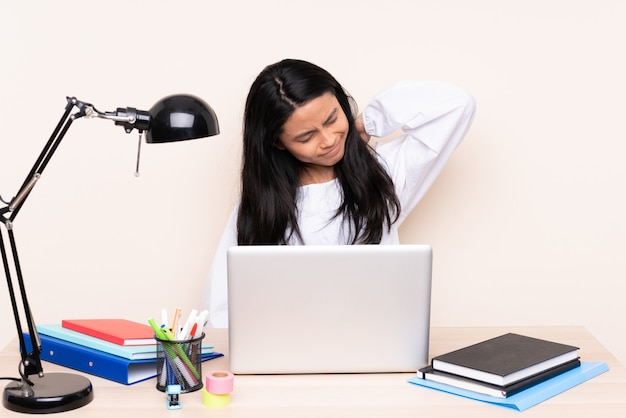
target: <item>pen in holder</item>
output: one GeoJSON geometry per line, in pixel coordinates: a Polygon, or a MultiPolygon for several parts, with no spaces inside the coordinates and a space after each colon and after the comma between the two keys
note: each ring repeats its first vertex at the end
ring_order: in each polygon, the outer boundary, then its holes
{"type": "Polygon", "coordinates": [[[168,385],[177,384],[181,386],[181,393],[196,391],[203,387],[202,378],[202,355],[201,351],[202,343],[205,333],[200,336],[185,340],[177,340],[162,338],[155,336],[157,343],[157,382],[156,386],[158,390],[165,392],[168,385]]]}

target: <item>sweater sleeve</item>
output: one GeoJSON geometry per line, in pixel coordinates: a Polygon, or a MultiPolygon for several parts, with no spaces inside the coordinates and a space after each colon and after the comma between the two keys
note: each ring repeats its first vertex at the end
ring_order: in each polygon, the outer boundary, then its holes
{"type": "Polygon", "coordinates": [[[390,173],[402,206],[402,211],[398,225],[404,220],[430,187],[470,127],[475,110],[475,102],[472,96],[464,90],[449,84],[433,82],[402,81],[376,95],[363,111],[365,129],[371,136],[384,137],[400,129],[405,134],[386,142],[379,144],[376,148],[378,155],[390,173]]]}
{"type": "Polygon", "coordinates": [[[238,208],[237,204],[231,214],[220,241],[217,248],[209,271],[207,277],[202,298],[202,308],[209,311],[208,327],[224,328],[228,327],[228,307],[227,274],[227,252],[229,247],[237,245],[237,232],[236,223],[238,208]]]}

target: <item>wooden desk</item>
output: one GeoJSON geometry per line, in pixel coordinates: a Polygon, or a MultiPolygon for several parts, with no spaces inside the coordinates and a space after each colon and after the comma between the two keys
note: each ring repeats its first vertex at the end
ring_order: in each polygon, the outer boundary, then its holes
{"type": "MultiPolygon", "coordinates": [[[[96,396],[90,404],[77,410],[66,412],[64,416],[112,418],[134,417],[138,418],[179,417],[288,417],[292,418],[313,417],[377,417],[512,417],[520,413],[503,408],[408,384],[407,379],[412,374],[367,374],[357,375],[236,376],[230,405],[222,408],[208,408],[203,405],[201,391],[181,395],[182,409],[175,411],[166,410],[166,395],[155,388],[155,379],[128,386],[85,374],[92,382],[96,396]]],[[[507,332],[516,332],[536,337],[550,339],[580,347],[581,358],[585,361],[604,361],[609,365],[610,371],[521,413],[526,417],[599,417],[626,417],[626,368],[595,339],[588,331],[581,327],[512,327],[508,328],[432,328],[430,357],[507,332]]],[[[15,342],[0,352],[0,376],[17,376],[18,355],[15,342]]],[[[216,350],[228,354],[227,334],[225,329],[208,330],[206,341],[215,344],[216,350]]],[[[228,356],[204,363],[204,371],[228,368],[228,356]]],[[[69,370],[46,362],[43,369],[48,372],[69,370]]],[[[2,416],[25,416],[19,413],[3,409],[2,416]]]]}

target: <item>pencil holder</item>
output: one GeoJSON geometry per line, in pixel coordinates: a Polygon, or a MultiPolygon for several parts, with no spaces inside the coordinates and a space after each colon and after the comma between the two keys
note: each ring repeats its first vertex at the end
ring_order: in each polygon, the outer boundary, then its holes
{"type": "Polygon", "coordinates": [[[161,391],[165,392],[168,385],[178,384],[181,388],[181,393],[196,391],[203,387],[202,378],[202,343],[205,333],[189,340],[173,340],[161,339],[155,336],[157,343],[157,359],[156,363],[157,371],[157,381],[156,388],[161,391]]]}

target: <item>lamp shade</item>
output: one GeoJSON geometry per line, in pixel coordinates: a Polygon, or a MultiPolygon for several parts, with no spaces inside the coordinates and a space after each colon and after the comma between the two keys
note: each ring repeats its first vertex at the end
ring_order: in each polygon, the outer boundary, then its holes
{"type": "Polygon", "coordinates": [[[150,110],[150,127],[147,132],[145,140],[149,143],[159,143],[179,141],[206,137],[219,134],[219,127],[217,117],[212,108],[204,101],[194,96],[188,95],[172,95],[159,100],[150,110]]]}

